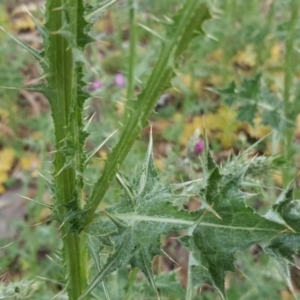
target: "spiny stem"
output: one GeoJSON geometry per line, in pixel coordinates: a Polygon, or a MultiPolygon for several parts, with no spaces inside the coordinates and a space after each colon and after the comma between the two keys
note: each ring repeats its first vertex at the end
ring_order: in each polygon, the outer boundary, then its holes
{"type": "MultiPolygon", "coordinates": [[[[60,216],[63,220],[67,215],[69,211],[66,205],[75,199],[73,210],[80,210],[82,205],[81,201],[80,184],[76,175],[76,170],[81,170],[81,163],[80,156],[82,152],[82,146],[79,141],[81,133],[81,110],[78,97],[78,76],[80,76],[80,66],[76,65],[74,56],[73,48],[78,35],[78,29],[76,25],[80,17],[83,17],[83,5],[82,0],[75,0],[71,3],[67,0],[47,0],[47,18],[46,27],[49,32],[49,44],[44,51],[49,62],[49,68],[45,71],[49,74],[47,80],[53,96],[49,100],[51,106],[55,129],[56,148],[54,178],[56,205],[60,216]],[[66,37],[60,31],[65,25],[69,26],[70,33],[76,40],[72,42],[66,37]],[[66,153],[66,148],[72,146],[72,158],[68,157],[66,153]]],[[[66,275],[68,282],[68,290],[69,300],[77,300],[85,289],[87,285],[87,270],[86,261],[87,257],[84,242],[80,234],[70,232],[70,226],[67,221],[61,228],[61,233],[63,241],[63,254],[66,265],[66,275]]]]}
{"type": "MultiPolygon", "coordinates": [[[[93,220],[95,211],[106,193],[112,181],[115,177],[118,171],[142,129],[146,125],[148,120],[157,101],[172,77],[176,66],[176,62],[181,54],[195,34],[195,30],[200,30],[202,23],[210,16],[206,7],[201,1],[187,0],[180,14],[177,26],[172,28],[173,30],[170,40],[165,42],[162,49],[157,63],[151,75],[146,87],[139,97],[137,102],[134,104],[135,108],[128,120],[118,143],[112,152],[106,164],[102,175],[95,185],[91,197],[89,198],[85,207],[85,213],[83,219],[83,226],[87,226],[93,220]]],[[[133,105],[132,100],[128,105],[133,105]]]]}

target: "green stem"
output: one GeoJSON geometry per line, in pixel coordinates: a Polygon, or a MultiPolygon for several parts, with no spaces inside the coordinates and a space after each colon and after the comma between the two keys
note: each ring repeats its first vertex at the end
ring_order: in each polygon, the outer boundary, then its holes
{"type": "Polygon", "coordinates": [[[55,168],[54,173],[54,181],[56,205],[58,212],[58,217],[62,223],[61,232],[63,239],[63,256],[66,266],[66,277],[67,279],[69,300],[77,300],[85,289],[87,285],[87,257],[85,243],[80,234],[70,232],[71,226],[66,219],[70,212],[70,203],[72,203],[72,211],[80,210],[82,205],[80,194],[80,180],[76,174],[77,170],[81,170],[81,161],[80,156],[82,152],[82,146],[80,141],[81,129],[81,115],[78,92],[78,79],[80,68],[76,64],[73,49],[73,44],[68,37],[63,35],[60,30],[68,24],[70,32],[76,43],[78,34],[77,29],[77,24],[80,11],[83,5],[81,0],[75,0],[71,3],[67,0],[47,0],[47,20],[46,27],[49,32],[49,43],[48,47],[46,46],[45,52],[49,62],[48,76],[47,80],[51,93],[51,99],[49,99],[51,106],[55,129],[56,149],[57,150],[54,163],[55,168]]]}
{"type": "Polygon", "coordinates": [[[195,29],[199,30],[202,24],[209,16],[208,10],[200,1],[188,0],[182,10],[176,25],[172,27],[173,34],[169,39],[164,41],[164,45],[162,49],[157,63],[151,75],[146,87],[139,97],[137,102],[130,102],[132,112],[131,116],[128,120],[118,143],[113,150],[106,164],[102,175],[95,185],[91,197],[89,198],[85,207],[85,214],[83,218],[84,225],[87,226],[93,219],[95,211],[102,200],[119,169],[139,135],[141,130],[147,125],[147,122],[157,101],[172,77],[174,73],[175,63],[189,42],[195,36],[195,29]]]}
{"type": "MultiPolygon", "coordinates": [[[[284,87],[284,111],[285,119],[290,120],[293,118],[293,110],[291,106],[290,99],[290,94],[293,83],[294,69],[294,44],[296,33],[296,26],[299,8],[300,2],[299,0],[293,0],[291,4],[291,17],[289,27],[289,34],[286,43],[285,63],[284,70],[285,68],[284,87]]],[[[287,165],[283,171],[283,178],[284,186],[288,184],[288,183],[294,175],[291,171],[293,168],[293,154],[291,150],[293,138],[293,129],[286,126],[284,137],[285,137],[284,148],[283,153],[287,160],[287,165]]]]}

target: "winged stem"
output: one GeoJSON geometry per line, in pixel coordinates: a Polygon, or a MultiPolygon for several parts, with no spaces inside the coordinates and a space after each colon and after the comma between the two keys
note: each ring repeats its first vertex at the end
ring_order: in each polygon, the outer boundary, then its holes
{"type": "Polygon", "coordinates": [[[131,115],[128,119],[118,143],[113,150],[106,164],[102,175],[94,186],[92,195],[88,200],[85,207],[86,211],[83,220],[85,226],[89,224],[93,219],[94,213],[107,191],[112,181],[115,177],[120,167],[140,133],[147,123],[149,118],[156,103],[174,74],[176,63],[180,55],[187,46],[189,42],[195,35],[195,31],[201,31],[201,25],[209,16],[208,10],[202,1],[188,0],[185,4],[178,16],[176,23],[172,25],[172,33],[164,44],[161,51],[160,55],[155,67],[152,72],[148,82],[144,90],[138,98],[137,102],[133,101],[129,101],[128,106],[132,111],[131,115]],[[133,103],[136,108],[133,110],[133,103]]]}

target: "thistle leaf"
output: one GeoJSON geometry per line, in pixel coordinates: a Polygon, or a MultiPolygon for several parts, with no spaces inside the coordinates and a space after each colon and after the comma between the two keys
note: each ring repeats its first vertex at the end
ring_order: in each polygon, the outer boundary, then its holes
{"type": "Polygon", "coordinates": [[[189,249],[193,258],[191,268],[191,274],[194,287],[202,286],[205,283],[212,285],[219,293],[222,299],[227,299],[225,291],[224,282],[226,271],[235,271],[234,260],[235,251],[246,249],[251,245],[261,243],[263,247],[266,245],[267,252],[271,255],[292,261],[292,254],[296,253],[300,248],[299,237],[300,228],[299,223],[300,205],[298,200],[292,200],[290,193],[288,199],[273,207],[285,222],[279,221],[278,219],[265,217],[258,214],[251,208],[246,206],[244,201],[248,198],[248,194],[241,191],[241,184],[247,168],[239,172],[229,173],[224,170],[220,170],[212,161],[211,155],[207,152],[207,163],[210,167],[205,189],[201,194],[204,203],[207,203],[213,210],[207,209],[207,206],[203,205],[199,212],[199,223],[188,233],[190,234],[179,239],[183,245],[189,249]]]}
{"type": "Polygon", "coordinates": [[[266,246],[264,250],[274,259],[284,279],[292,292],[293,290],[289,265],[294,265],[294,254],[299,253],[300,247],[300,238],[299,234],[300,230],[299,222],[300,210],[300,200],[292,200],[293,198],[294,180],[288,186],[282,193],[277,200],[275,205],[272,208],[266,215],[268,217],[277,220],[282,223],[293,232],[288,232],[284,235],[280,235],[269,243],[266,246]]]}
{"type": "Polygon", "coordinates": [[[292,121],[288,120],[284,117],[284,111],[281,99],[275,94],[270,92],[262,78],[260,73],[253,78],[249,79],[245,78],[239,87],[233,82],[227,87],[223,89],[210,89],[222,96],[225,103],[229,106],[233,105],[237,107],[238,119],[242,121],[246,121],[253,125],[255,117],[260,116],[262,125],[269,125],[280,133],[281,126],[294,125],[292,121]]]}
{"type": "Polygon", "coordinates": [[[172,193],[172,186],[163,186],[159,181],[156,170],[154,166],[152,150],[152,140],[151,138],[142,171],[138,179],[130,183],[126,180],[122,180],[121,186],[124,190],[124,195],[120,203],[107,208],[105,212],[100,212],[98,219],[92,224],[88,230],[89,234],[96,236],[101,244],[104,246],[114,245],[114,249],[105,264],[103,268],[92,281],[82,298],[90,292],[107,276],[122,265],[126,264],[130,264],[132,268],[137,267],[144,273],[152,287],[156,290],[156,286],[152,272],[152,260],[154,256],[163,254],[161,250],[160,237],[173,231],[177,231],[193,225],[196,216],[186,211],[180,210],[171,204],[172,200],[177,196],[172,193]]]}
{"type": "Polygon", "coordinates": [[[293,191],[293,187],[294,183],[291,183],[279,198],[276,204],[272,207],[272,211],[276,213],[280,219],[284,221],[285,227],[289,229],[285,234],[281,234],[276,238],[271,241],[266,248],[267,251],[273,255],[276,259],[290,263],[294,265],[294,260],[293,255],[300,250],[300,224],[299,220],[300,214],[300,200],[292,200],[293,191]]]}
{"type": "Polygon", "coordinates": [[[87,21],[84,15],[85,13],[85,8],[83,4],[83,2],[79,1],[81,2],[78,2],[76,15],[79,16],[77,22],[76,21],[77,30],[78,34],[76,38],[77,39],[76,44],[80,49],[84,49],[85,46],[89,43],[93,42],[94,40],[88,33],[90,30],[91,25],[89,21],[87,21]]]}
{"type": "Polygon", "coordinates": [[[172,193],[172,186],[163,186],[159,183],[156,171],[153,164],[152,141],[150,140],[149,146],[141,173],[137,180],[130,182],[123,178],[121,185],[125,191],[122,200],[117,204],[107,208],[105,212],[100,212],[98,219],[88,228],[89,234],[96,236],[101,246],[115,248],[103,268],[96,276],[84,294],[85,296],[90,292],[113,271],[126,264],[139,268],[146,276],[152,287],[157,289],[152,275],[151,262],[154,256],[163,254],[160,248],[160,236],[171,232],[189,228],[188,235],[179,238],[183,245],[190,250],[191,260],[191,279],[194,287],[201,287],[204,283],[212,285],[219,293],[222,299],[227,299],[224,283],[226,272],[236,270],[234,263],[236,251],[245,249],[254,244],[260,244],[267,254],[275,259],[288,284],[290,284],[290,277],[288,264],[293,263],[293,255],[300,251],[300,228],[299,224],[300,206],[300,200],[293,200],[293,188],[291,184],[279,198],[268,214],[261,216],[251,208],[246,206],[245,201],[250,195],[241,190],[243,178],[251,166],[251,162],[242,169],[233,171],[230,163],[221,170],[216,164],[207,146],[206,150],[205,173],[205,187],[201,187],[200,195],[203,204],[199,211],[191,213],[176,209],[170,202],[176,197],[172,193]]]}

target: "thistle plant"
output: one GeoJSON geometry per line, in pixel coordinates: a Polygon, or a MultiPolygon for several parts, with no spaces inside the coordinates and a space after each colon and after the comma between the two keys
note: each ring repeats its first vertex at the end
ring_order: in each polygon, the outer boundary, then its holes
{"type": "MultiPolygon", "coordinates": [[[[138,97],[134,97],[134,54],[135,36],[131,39],[129,83],[125,122],[118,142],[109,155],[100,178],[95,182],[91,195],[85,200],[81,197],[84,184],[83,177],[90,159],[96,152],[87,153],[84,147],[87,136],[83,119],[83,108],[85,100],[89,98],[83,79],[83,49],[93,39],[87,34],[93,23],[113,1],[108,1],[95,6],[84,5],[83,0],[47,0],[45,26],[37,25],[43,38],[44,50],[40,52],[23,45],[37,59],[43,68],[46,82],[25,88],[45,93],[49,101],[54,122],[56,151],[55,155],[52,188],[53,196],[52,217],[58,221],[63,243],[62,257],[69,300],[93,299],[93,290],[112,273],[125,265],[141,270],[155,291],[157,299],[161,297],[153,275],[152,260],[157,255],[164,255],[160,240],[161,236],[176,231],[186,232],[178,239],[190,252],[188,285],[186,291],[186,300],[193,299],[197,288],[206,283],[212,285],[219,293],[222,299],[227,299],[224,282],[226,271],[235,271],[234,260],[235,252],[259,243],[267,254],[276,260],[288,283],[290,276],[287,266],[294,263],[292,256],[300,250],[299,200],[293,200],[293,183],[289,185],[266,215],[260,215],[244,203],[251,196],[242,190],[244,179],[255,162],[244,163],[237,170],[229,164],[221,168],[217,166],[210,152],[207,139],[196,147],[197,155],[204,150],[204,179],[193,182],[164,185],[160,182],[153,160],[153,143],[151,138],[140,175],[136,178],[128,178],[121,174],[121,166],[141,131],[147,125],[155,104],[174,76],[178,61],[191,40],[199,35],[204,34],[202,28],[203,22],[210,17],[209,11],[203,0],[186,0],[177,15],[167,27],[167,33],[162,42],[161,52],[144,89],[138,97]],[[191,184],[201,199],[202,205],[197,211],[191,212],[175,205],[175,198],[189,195],[183,191],[191,184]],[[110,185],[116,178],[123,195],[114,205],[98,209],[110,185]],[[101,261],[100,255],[102,251],[109,251],[108,259],[101,261]],[[88,261],[94,262],[92,272],[88,261]]],[[[130,1],[130,15],[134,21],[134,1],[130,1]]]]}

